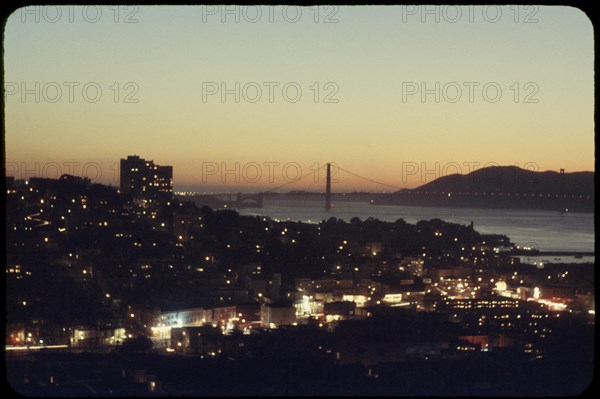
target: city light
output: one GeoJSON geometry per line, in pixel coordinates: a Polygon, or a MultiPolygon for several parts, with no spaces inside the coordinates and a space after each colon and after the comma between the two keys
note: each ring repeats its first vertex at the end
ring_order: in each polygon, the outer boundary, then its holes
{"type": "Polygon", "coordinates": [[[594,60],[594,30],[585,13],[575,7],[505,6],[235,6],[33,6],[19,8],[6,22],[5,71],[6,300],[5,359],[8,382],[16,391],[36,395],[182,396],[193,394],[228,396],[450,395],[572,396],[588,385],[595,363],[595,233],[594,60]]]}

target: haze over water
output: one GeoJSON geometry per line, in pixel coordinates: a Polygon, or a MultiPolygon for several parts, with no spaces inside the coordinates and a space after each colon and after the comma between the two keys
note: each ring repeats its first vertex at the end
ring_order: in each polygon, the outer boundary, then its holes
{"type": "Polygon", "coordinates": [[[362,202],[347,202],[335,201],[333,209],[325,211],[323,200],[302,200],[265,198],[262,209],[254,208],[236,210],[243,215],[260,215],[283,220],[288,219],[305,222],[316,222],[333,217],[349,222],[354,216],[364,220],[369,217],[392,222],[400,218],[410,223],[437,218],[453,223],[468,224],[473,220],[475,231],[487,234],[505,234],[517,245],[531,245],[543,251],[577,251],[590,252],[594,251],[594,214],[569,212],[565,213],[543,210],[519,209],[499,209],[402,206],[396,205],[372,205],[362,202]]]}

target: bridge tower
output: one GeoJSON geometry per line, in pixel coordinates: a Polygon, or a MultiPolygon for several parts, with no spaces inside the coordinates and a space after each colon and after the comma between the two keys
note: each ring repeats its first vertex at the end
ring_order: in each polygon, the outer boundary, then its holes
{"type": "Polygon", "coordinates": [[[257,207],[259,208],[263,208],[263,201],[264,197],[263,192],[259,192],[261,193],[258,193],[257,202],[257,207]]]}
{"type": "Polygon", "coordinates": [[[325,209],[328,210],[331,208],[331,174],[330,163],[327,163],[326,176],[326,195],[325,199],[326,201],[325,205],[325,209]]]}

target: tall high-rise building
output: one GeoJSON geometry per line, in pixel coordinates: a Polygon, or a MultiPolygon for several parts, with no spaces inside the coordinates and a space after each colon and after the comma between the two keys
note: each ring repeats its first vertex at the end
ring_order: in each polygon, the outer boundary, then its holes
{"type": "Polygon", "coordinates": [[[328,210],[331,208],[331,174],[330,163],[327,163],[326,168],[327,166],[326,173],[326,200],[325,209],[328,210]]]}
{"type": "Polygon", "coordinates": [[[145,199],[151,201],[163,202],[171,200],[173,195],[173,170],[172,166],[161,166],[157,165],[151,160],[146,160],[136,155],[130,156],[120,161],[120,192],[124,194],[130,194],[135,198],[145,199]]]}

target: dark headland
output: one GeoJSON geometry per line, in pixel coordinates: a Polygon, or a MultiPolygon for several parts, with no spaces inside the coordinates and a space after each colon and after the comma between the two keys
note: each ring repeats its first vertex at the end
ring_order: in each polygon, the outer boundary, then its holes
{"type": "Polygon", "coordinates": [[[577,172],[569,173],[550,171],[538,172],[522,169],[515,166],[499,166],[479,169],[468,174],[454,174],[441,177],[414,189],[404,189],[388,195],[378,195],[373,201],[373,205],[382,204],[425,206],[440,206],[512,208],[557,210],[563,212],[594,212],[594,172],[577,172]]]}

